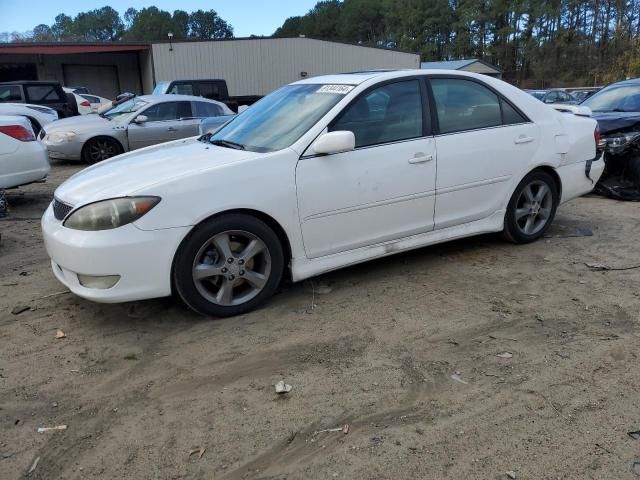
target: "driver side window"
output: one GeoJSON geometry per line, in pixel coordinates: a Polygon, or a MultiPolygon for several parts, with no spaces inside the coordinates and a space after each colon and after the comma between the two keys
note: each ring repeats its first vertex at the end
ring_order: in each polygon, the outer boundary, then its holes
{"type": "Polygon", "coordinates": [[[388,84],[372,90],[356,99],[346,109],[328,130],[333,131],[347,130],[354,132],[356,143],[356,148],[422,137],[423,133],[422,117],[422,100],[419,80],[410,80],[388,84]]]}

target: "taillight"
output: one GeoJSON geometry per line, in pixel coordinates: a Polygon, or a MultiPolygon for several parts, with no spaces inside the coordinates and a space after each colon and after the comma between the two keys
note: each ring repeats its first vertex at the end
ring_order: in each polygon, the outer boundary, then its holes
{"type": "Polygon", "coordinates": [[[35,137],[33,131],[24,127],[20,125],[0,125],[0,132],[20,141],[34,141],[35,137]]]}
{"type": "Polygon", "coordinates": [[[89,102],[85,100],[86,101],[81,102],[80,105],[84,107],[90,107],[90,103],[89,102]]]}
{"type": "Polygon", "coordinates": [[[606,146],[606,141],[603,137],[598,126],[597,125],[594,131],[594,138],[597,152],[603,152],[606,146]]]}

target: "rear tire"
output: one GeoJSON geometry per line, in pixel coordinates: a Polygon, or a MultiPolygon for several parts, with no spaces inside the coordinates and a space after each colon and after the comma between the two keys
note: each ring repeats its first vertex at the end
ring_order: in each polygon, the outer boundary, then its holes
{"type": "Polygon", "coordinates": [[[559,188],[553,176],[541,170],[530,173],[521,181],[511,198],[506,211],[503,234],[508,241],[520,244],[529,243],[539,239],[543,236],[553,221],[559,201],[559,188]]]}
{"type": "Polygon", "coordinates": [[[173,281],[177,293],[190,308],[203,315],[225,317],[242,314],[254,309],[273,295],[281,282],[284,270],[284,255],[283,248],[276,233],[266,224],[253,216],[242,214],[225,214],[206,221],[195,228],[180,246],[174,260],[173,281]]]}

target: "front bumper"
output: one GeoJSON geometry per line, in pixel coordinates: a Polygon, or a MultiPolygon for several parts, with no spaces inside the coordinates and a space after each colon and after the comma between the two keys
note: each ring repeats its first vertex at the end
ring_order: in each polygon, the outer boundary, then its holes
{"type": "Polygon", "coordinates": [[[38,140],[46,147],[49,157],[53,159],[76,160],[81,160],[81,155],[83,143],[79,141],[72,141],[57,145],[48,145],[44,139],[38,140]]]}
{"type": "Polygon", "coordinates": [[[53,210],[50,205],[42,219],[41,223],[46,250],[51,259],[53,272],[57,279],[78,296],[94,301],[106,303],[115,303],[167,296],[171,295],[171,270],[173,258],[180,243],[190,228],[185,227],[148,231],[144,231],[131,224],[116,229],[94,232],[79,231],[66,228],[53,216],[53,210]],[[88,288],[80,284],[77,274],[97,276],[119,275],[120,279],[113,287],[106,289],[88,288]]]}

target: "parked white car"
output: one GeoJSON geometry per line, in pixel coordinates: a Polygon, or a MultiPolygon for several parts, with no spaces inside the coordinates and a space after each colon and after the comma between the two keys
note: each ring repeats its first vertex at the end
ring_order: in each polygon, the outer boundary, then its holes
{"type": "Polygon", "coordinates": [[[49,172],[50,168],[45,147],[35,140],[35,135],[28,118],[21,116],[0,115],[0,190],[17,187],[31,183],[45,180],[49,172]]]}
{"type": "Polygon", "coordinates": [[[80,94],[81,97],[88,101],[90,105],[91,113],[100,113],[101,108],[108,105],[112,107],[112,100],[92,94],[80,94]]]}
{"type": "Polygon", "coordinates": [[[58,119],[58,112],[46,106],[17,103],[0,103],[0,115],[16,115],[23,116],[29,119],[34,132],[37,136],[41,129],[52,122],[58,119]]]}
{"type": "Polygon", "coordinates": [[[563,114],[498,79],[463,72],[414,70],[325,76],[292,83],[263,98],[211,136],[176,141],[125,154],[79,172],[59,187],[42,221],[45,243],[56,277],[77,295],[100,302],[119,302],[179,294],[189,307],[206,315],[235,315],[254,308],[273,294],[286,272],[293,282],[374,258],[476,234],[502,231],[512,242],[527,243],[543,236],[560,204],[590,191],[605,167],[597,152],[597,125],[585,109],[563,114]]]}
{"type": "Polygon", "coordinates": [[[79,94],[75,92],[72,88],[63,87],[63,90],[65,93],[73,95],[77,105],[79,115],[86,115],[92,113],[92,110],[90,102],[79,94]]]}

